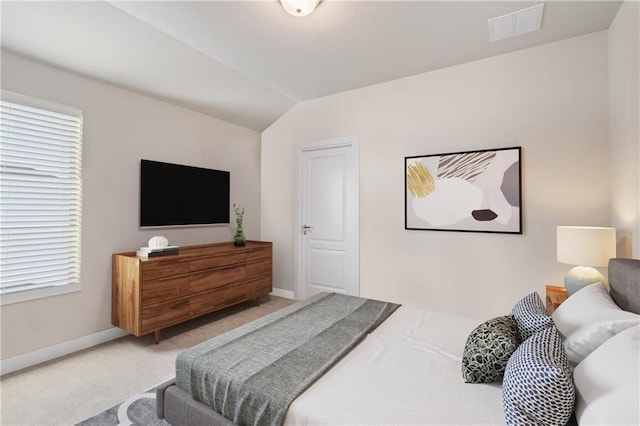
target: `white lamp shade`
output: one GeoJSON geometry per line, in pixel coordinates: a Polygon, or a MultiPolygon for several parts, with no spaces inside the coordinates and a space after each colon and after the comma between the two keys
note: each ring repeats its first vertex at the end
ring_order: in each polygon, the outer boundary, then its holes
{"type": "Polygon", "coordinates": [[[614,228],[600,227],[564,226],[557,226],[557,260],[562,263],[596,267],[607,267],[609,259],[615,257],[616,253],[616,232],[614,228]]]}
{"type": "Polygon", "coordinates": [[[279,0],[284,9],[290,14],[294,16],[301,17],[309,15],[315,8],[320,2],[320,0],[279,0]]]}

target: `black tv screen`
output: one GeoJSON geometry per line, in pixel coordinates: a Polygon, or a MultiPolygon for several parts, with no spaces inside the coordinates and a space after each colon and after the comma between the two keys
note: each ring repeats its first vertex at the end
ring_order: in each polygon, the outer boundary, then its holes
{"type": "Polygon", "coordinates": [[[230,175],[229,171],[223,171],[154,161],[142,159],[140,170],[140,227],[184,226],[228,224],[230,215],[230,175]]]}

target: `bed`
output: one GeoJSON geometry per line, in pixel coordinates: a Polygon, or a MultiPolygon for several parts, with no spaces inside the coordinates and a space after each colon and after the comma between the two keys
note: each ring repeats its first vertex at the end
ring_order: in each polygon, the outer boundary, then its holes
{"type": "MultiPolygon", "coordinates": [[[[640,260],[611,259],[609,265],[609,293],[602,284],[594,284],[574,294],[549,317],[537,293],[527,295],[515,305],[511,313],[485,322],[403,306],[383,305],[386,319],[369,321],[371,325],[362,336],[354,333],[342,354],[316,377],[312,377],[299,394],[286,403],[286,410],[275,422],[271,416],[258,417],[227,409],[229,402],[214,404],[214,388],[233,389],[233,382],[221,382],[196,369],[193,365],[214,366],[209,358],[199,361],[204,354],[219,351],[223,373],[234,369],[230,354],[219,349],[253,334],[279,315],[283,317],[292,314],[280,311],[190,349],[179,355],[176,364],[177,376],[157,389],[157,415],[175,426],[214,424],[283,424],[287,425],[338,424],[563,424],[570,420],[582,424],[640,424],[638,369],[640,330],[640,260]],[[549,372],[540,383],[531,373],[541,365],[549,372]],[[530,398],[523,387],[539,386],[539,398],[530,398]]],[[[261,385],[267,393],[278,387],[274,379],[261,385]]]]}

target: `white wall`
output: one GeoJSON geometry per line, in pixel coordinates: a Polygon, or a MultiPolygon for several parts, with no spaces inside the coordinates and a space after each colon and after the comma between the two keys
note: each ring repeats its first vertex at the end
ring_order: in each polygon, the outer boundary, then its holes
{"type": "Polygon", "coordinates": [[[84,112],[83,157],[82,292],[5,306],[1,308],[2,330],[2,355],[4,359],[111,328],[111,253],[132,251],[144,245],[152,235],[165,235],[171,244],[183,245],[227,241],[231,241],[233,229],[229,227],[180,228],[142,231],[138,229],[139,161],[143,158],[231,171],[231,200],[246,208],[244,229],[248,238],[260,238],[259,204],[260,184],[260,157],[259,136],[257,132],[39,63],[2,50],[2,89],[77,107],[84,112]]]}
{"type": "Polygon", "coordinates": [[[618,256],[640,258],[640,113],[639,106],[640,84],[639,67],[640,57],[639,53],[640,47],[639,21],[640,7],[638,1],[626,1],[621,7],[608,31],[609,73],[609,131],[611,155],[611,175],[612,225],[618,230],[618,256]]]}
{"type": "Polygon", "coordinates": [[[610,221],[608,131],[607,34],[601,32],[298,104],[262,133],[262,190],[261,217],[263,238],[274,242],[274,284],[288,290],[294,289],[293,216],[294,144],[345,136],[357,136],[360,144],[360,295],[481,318],[506,313],[526,292],[539,291],[543,296],[545,283],[559,283],[570,266],[559,264],[555,258],[555,226],[560,225],[608,225],[610,221]],[[524,235],[514,235],[404,230],[404,156],[409,156],[501,147],[522,145],[524,235]]]}

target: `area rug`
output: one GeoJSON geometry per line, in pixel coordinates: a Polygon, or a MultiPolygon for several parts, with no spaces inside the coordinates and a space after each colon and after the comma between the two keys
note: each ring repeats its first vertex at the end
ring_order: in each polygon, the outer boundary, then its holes
{"type": "Polygon", "coordinates": [[[156,426],[171,426],[165,421],[157,418],[156,413],[156,397],[155,388],[149,390],[134,396],[121,403],[77,424],[77,426],[126,426],[133,425],[156,426]]]}

